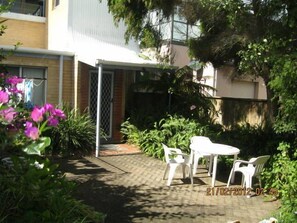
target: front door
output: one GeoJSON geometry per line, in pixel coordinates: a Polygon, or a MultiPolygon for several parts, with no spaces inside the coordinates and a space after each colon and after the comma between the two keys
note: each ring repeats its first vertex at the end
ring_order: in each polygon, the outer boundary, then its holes
{"type": "MultiPolygon", "coordinates": [[[[114,73],[112,72],[103,71],[102,73],[101,100],[101,106],[100,104],[101,112],[101,127],[106,135],[107,139],[112,137],[112,128],[113,96],[113,85],[114,73]]],[[[90,76],[90,98],[89,102],[90,114],[95,123],[96,123],[97,113],[97,100],[98,78],[98,72],[96,71],[91,71],[90,76]]]]}

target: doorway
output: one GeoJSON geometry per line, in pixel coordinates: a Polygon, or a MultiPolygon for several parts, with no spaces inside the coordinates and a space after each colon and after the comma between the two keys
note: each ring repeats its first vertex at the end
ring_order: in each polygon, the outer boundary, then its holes
{"type": "MultiPolygon", "coordinates": [[[[112,125],[113,103],[113,92],[114,76],[114,72],[108,71],[104,71],[102,72],[101,101],[101,106],[100,104],[101,114],[101,127],[106,135],[106,138],[109,139],[112,137],[112,125]]],[[[90,85],[89,104],[90,114],[95,123],[96,123],[97,115],[97,104],[98,76],[98,72],[96,71],[91,71],[90,74],[90,82],[89,87],[90,85]]]]}

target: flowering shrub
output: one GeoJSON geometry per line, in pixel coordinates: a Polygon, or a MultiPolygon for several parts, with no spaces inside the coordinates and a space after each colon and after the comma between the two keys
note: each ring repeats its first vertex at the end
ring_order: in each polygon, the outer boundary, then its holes
{"type": "Polygon", "coordinates": [[[0,129],[2,137],[0,141],[6,141],[10,134],[13,133],[21,138],[21,142],[8,142],[12,144],[20,144],[23,151],[29,154],[40,154],[46,147],[50,145],[50,138],[42,136],[42,133],[48,129],[57,126],[60,120],[65,119],[66,117],[63,111],[54,107],[52,104],[46,104],[43,106],[36,106],[32,109],[26,107],[23,101],[23,92],[18,87],[19,84],[23,83],[23,79],[16,76],[12,76],[1,73],[0,76],[0,129]]]}

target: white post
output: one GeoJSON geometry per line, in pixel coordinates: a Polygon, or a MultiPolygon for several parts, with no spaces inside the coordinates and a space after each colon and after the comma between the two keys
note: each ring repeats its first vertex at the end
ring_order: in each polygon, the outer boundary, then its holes
{"type": "Polygon", "coordinates": [[[98,84],[97,89],[98,87],[97,96],[97,112],[96,129],[96,155],[94,156],[98,157],[99,156],[100,142],[100,127],[101,105],[101,91],[102,73],[102,63],[98,64],[98,84]]]}
{"type": "Polygon", "coordinates": [[[63,63],[64,59],[63,55],[60,55],[59,66],[59,96],[58,100],[59,100],[58,102],[59,106],[62,106],[62,102],[63,90],[63,63]]]}

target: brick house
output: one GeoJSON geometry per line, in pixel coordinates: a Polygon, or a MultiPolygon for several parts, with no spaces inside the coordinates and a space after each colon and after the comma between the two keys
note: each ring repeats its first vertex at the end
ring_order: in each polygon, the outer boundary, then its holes
{"type": "MultiPolygon", "coordinates": [[[[112,16],[108,12],[106,1],[90,0],[86,1],[76,0],[16,0],[9,12],[2,13],[0,17],[7,26],[5,33],[0,39],[0,48],[7,53],[14,49],[14,44],[21,43],[15,52],[2,61],[8,72],[25,78],[24,89],[27,96],[26,100],[36,104],[51,103],[55,104],[68,103],[82,111],[88,109],[95,121],[97,114],[98,72],[101,73],[100,122],[102,127],[107,135],[107,143],[121,142],[120,125],[124,119],[125,111],[126,93],[130,84],[135,81],[135,75],[144,69],[152,69],[158,67],[156,62],[142,59],[139,55],[140,51],[138,44],[132,40],[126,44],[124,38],[125,27],[122,23],[115,27],[112,16]]],[[[6,2],[2,0],[1,4],[6,2]]]]}

